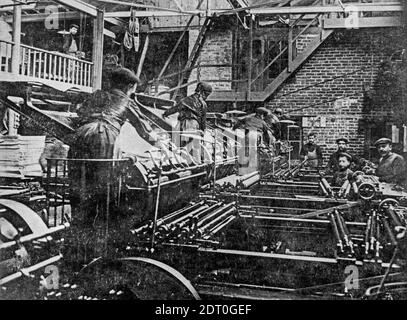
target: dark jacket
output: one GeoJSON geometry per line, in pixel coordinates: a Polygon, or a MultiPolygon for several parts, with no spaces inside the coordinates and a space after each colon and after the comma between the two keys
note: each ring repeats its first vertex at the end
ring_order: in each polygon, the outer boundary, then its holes
{"type": "Polygon", "coordinates": [[[388,155],[380,159],[380,161],[375,173],[379,178],[380,181],[390,183],[403,183],[406,179],[406,166],[405,161],[403,157],[395,153],[390,152],[388,155]]]}
{"type": "Polygon", "coordinates": [[[202,99],[200,95],[195,93],[178,102],[175,106],[165,111],[163,115],[168,116],[178,112],[178,120],[181,122],[185,120],[196,120],[199,125],[199,129],[203,131],[206,129],[206,120],[207,106],[206,102],[202,99]]]}
{"type": "Polygon", "coordinates": [[[86,100],[81,108],[77,112],[79,117],[76,122],[78,127],[77,131],[75,135],[76,137],[71,149],[71,154],[73,158],[112,158],[114,145],[123,124],[127,119],[133,125],[141,137],[147,140],[149,139],[149,124],[145,122],[139,112],[138,108],[132,100],[120,90],[113,89],[109,92],[99,90],[94,93],[86,100]]]}
{"type": "Polygon", "coordinates": [[[67,54],[69,53],[69,49],[71,45],[73,40],[75,39],[76,43],[77,42],[75,38],[72,34],[68,34],[64,36],[63,52],[67,54]]]}
{"type": "MultiPolygon", "coordinates": [[[[339,171],[339,155],[344,152],[339,151],[334,152],[330,157],[327,165],[326,168],[327,173],[333,173],[337,171],[339,171]]],[[[360,160],[359,158],[353,155],[346,151],[347,154],[351,155],[352,158],[351,165],[350,169],[354,171],[363,169],[361,167],[360,160]]]]}
{"type": "Polygon", "coordinates": [[[347,180],[352,181],[353,171],[348,168],[344,170],[338,170],[334,172],[333,177],[332,186],[337,187],[341,187],[347,180]]]}

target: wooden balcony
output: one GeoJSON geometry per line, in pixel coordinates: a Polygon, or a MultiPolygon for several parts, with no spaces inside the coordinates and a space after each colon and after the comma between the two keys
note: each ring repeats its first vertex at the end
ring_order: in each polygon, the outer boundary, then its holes
{"type": "Polygon", "coordinates": [[[57,52],[53,52],[21,44],[20,49],[18,73],[12,73],[12,54],[14,43],[8,41],[0,40],[0,81],[11,81],[15,80],[24,81],[37,82],[45,84],[63,91],[70,90],[77,90],[85,92],[92,92],[93,80],[93,63],[88,61],[82,60],[72,56],[57,52]]]}

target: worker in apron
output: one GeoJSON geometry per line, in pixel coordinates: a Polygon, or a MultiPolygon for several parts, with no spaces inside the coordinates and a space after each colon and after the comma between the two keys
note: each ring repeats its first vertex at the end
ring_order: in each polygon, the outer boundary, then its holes
{"type": "Polygon", "coordinates": [[[300,153],[300,157],[302,161],[304,160],[308,160],[307,163],[310,168],[317,168],[322,166],[322,161],[323,161],[321,148],[315,142],[315,137],[316,139],[315,133],[312,132],[308,134],[308,139],[307,143],[302,146],[300,153]]]}

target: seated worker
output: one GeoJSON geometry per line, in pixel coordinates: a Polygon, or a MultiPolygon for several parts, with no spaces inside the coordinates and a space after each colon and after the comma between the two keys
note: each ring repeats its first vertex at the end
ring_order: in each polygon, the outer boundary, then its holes
{"type": "Polygon", "coordinates": [[[332,174],[337,171],[339,170],[339,156],[344,153],[346,153],[350,155],[352,160],[351,161],[351,166],[350,168],[354,171],[359,169],[359,159],[355,156],[348,152],[348,143],[349,143],[348,139],[344,138],[340,138],[336,140],[337,146],[337,151],[334,152],[330,157],[328,163],[326,167],[326,173],[328,174],[332,174]]]}
{"type": "Polygon", "coordinates": [[[300,157],[302,161],[304,160],[308,160],[308,166],[312,168],[322,167],[322,161],[323,161],[321,148],[315,142],[315,137],[316,137],[315,133],[311,132],[308,135],[308,142],[304,145],[302,147],[300,151],[300,157]]]}
{"type": "Polygon", "coordinates": [[[381,138],[374,143],[378,151],[381,158],[380,158],[378,166],[376,169],[371,169],[366,172],[368,174],[372,174],[378,176],[381,182],[394,183],[401,184],[405,183],[406,177],[406,164],[404,158],[396,153],[392,152],[392,141],[387,138],[381,138]]]}
{"type": "Polygon", "coordinates": [[[353,173],[354,172],[350,169],[352,161],[352,158],[350,154],[343,152],[345,153],[339,153],[338,156],[338,168],[334,173],[333,175],[332,186],[336,187],[340,187],[348,180],[350,181],[352,177],[353,173]]]}

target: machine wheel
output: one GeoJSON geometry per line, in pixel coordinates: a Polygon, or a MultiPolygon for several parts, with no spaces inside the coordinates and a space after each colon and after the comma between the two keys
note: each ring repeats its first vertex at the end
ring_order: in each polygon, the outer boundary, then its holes
{"type": "Polygon", "coordinates": [[[385,209],[389,207],[389,205],[392,205],[394,207],[398,207],[399,203],[397,200],[390,198],[386,199],[384,199],[384,200],[380,202],[379,207],[379,209],[385,209]]]}
{"type": "Polygon", "coordinates": [[[184,300],[191,299],[200,300],[199,295],[192,285],[183,275],[173,268],[159,261],[147,258],[137,257],[130,257],[114,260],[98,259],[88,265],[79,272],[77,283],[81,289],[80,296],[93,299],[118,300],[184,300]]]}
{"type": "Polygon", "coordinates": [[[362,183],[359,187],[359,195],[361,199],[368,200],[373,199],[376,193],[376,190],[374,186],[370,183],[362,183]]]}
{"type": "Polygon", "coordinates": [[[37,213],[35,213],[32,209],[21,203],[13,200],[5,199],[0,199],[0,209],[3,209],[0,214],[0,217],[2,217],[9,222],[16,228],[23,230],[21,235],[34,234],[43,234],[47,232],[48,228],[47,226],[37,213]]]}

